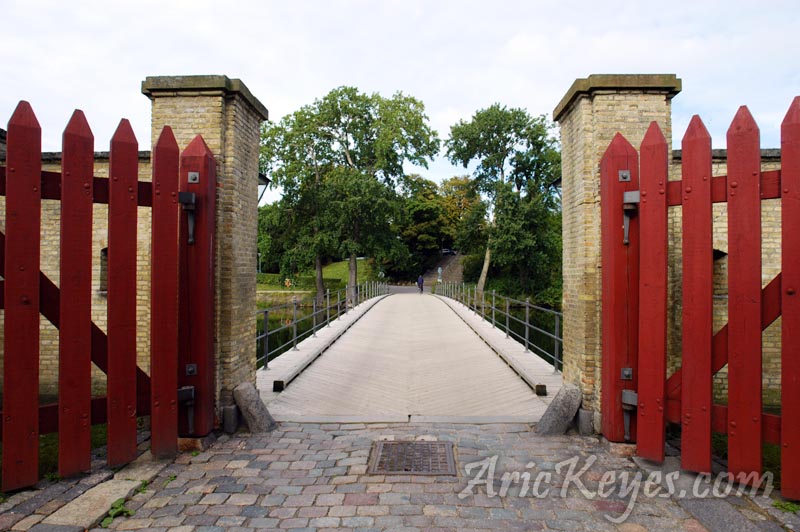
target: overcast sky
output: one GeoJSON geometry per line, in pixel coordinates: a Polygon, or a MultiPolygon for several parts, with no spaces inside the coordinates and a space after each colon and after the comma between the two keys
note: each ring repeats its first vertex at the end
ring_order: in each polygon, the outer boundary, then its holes
{"type": "MultiPolygon", "coordinates": [[[[594,73],[676,73],[683,81],[683,92],[672,101],[676,148],[692,114],[700,114],[712,135],[715,148],[725,147],[725,132],[739,105],[747,104],[761,127],[762,147],[779,147],[779,125],[793,97],[800,94],[800,1],[597,1],[591,2],[516,0],[467,1],[403,0],[236,1],[83,1],[1,0],[0,5],[0,128],[5,126],[19,99],[30,101],[43,128],[43,149],[60,152],[60,136],[74,107],[84,110],[94,131],[97,151],[107,150],[109,140],[121,117],[130,118],[142,150],[150,146],[150,101],[140,93],[140,83],[148,75],[224,74],[242,80],[276,120],[340,85],[353,85],[365,92],[378,92],[387,96],[399,90],[423,100],[433,127],[446,139],[450,125],[495,102],[552,117],[552,111],[574,79],[594,73]]],[[[440,158],[422,175],[437,180],[465,172],[440,158]]]]}

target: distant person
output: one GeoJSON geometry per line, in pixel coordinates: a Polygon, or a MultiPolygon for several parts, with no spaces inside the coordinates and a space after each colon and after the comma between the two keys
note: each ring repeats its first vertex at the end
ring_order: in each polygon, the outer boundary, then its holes
{"type": "Polygon", "coordinates": [[[417,280],[417,284],[421,295],[423,292],[423,290],[424,280],[422,275],[420,275],[417,280]]]}

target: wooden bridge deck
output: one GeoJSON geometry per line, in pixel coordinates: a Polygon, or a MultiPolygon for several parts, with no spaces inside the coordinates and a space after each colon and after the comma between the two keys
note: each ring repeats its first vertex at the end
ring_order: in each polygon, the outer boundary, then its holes
{"type": "Polygon", "coordinates": [[[560,376],[552,376],[552,367],[531,353],[525,355],[536,361],[548,385],[549,397],[541,398],[476,334],[466,321],[439,298],[426,294],[394,294],[379,302],[353,325],[320,357],[278,395],[264,389],[262,395],[268,401],[270,411],[276,419],[286,421],[331,422],[397,422],[414,421],[505,422],[537,422],[560,384],[560,376]]]}

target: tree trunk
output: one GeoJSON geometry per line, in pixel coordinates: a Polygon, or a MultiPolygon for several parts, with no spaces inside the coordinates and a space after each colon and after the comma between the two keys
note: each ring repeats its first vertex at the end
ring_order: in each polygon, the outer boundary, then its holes
{"type": "Polygon", "coordinates": [[[484,261],[477,285],[476,290],[478,294],[482,294],[486,283],[489,267],[490,266],[491,252],[490,248],[487,243],[484,261]]]}
{"type": "Polygon", "coordinates": [[[316,290],[317,308],[321,308],[324,304],[325,298],[325,289],[323,280],[322,263],[321,258],[318,254],[315,258],[316,286],[316,290]]]}
{"type": "Polygon", "coordinates": [[[355,298],[357,283],[357,264],[356,253],[351,253],[349,260],[349,292],[348,297],[350,300],[351,305],[355,306],[356,298],[355,298]]]}

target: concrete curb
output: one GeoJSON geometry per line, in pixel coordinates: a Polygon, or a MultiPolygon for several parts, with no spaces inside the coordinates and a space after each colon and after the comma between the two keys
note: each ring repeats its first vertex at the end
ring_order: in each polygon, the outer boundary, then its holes
{"type": "Polygon", "coordinates": [[[42,521],[42,525],[49,525],[71,527],[80,527],[85,530],[95,527],[108,512],[116,500],[129,498],[144,483],[149,483],[154,478],[168,465],[172,463],[171,459],[157,460],[147,451],[115,474],[114,478],[95,486],[68,503],[42,521]]]}
{"type": "MultiPolygon", "coordinates": [[[[308,367],[375,305],[389,295],[387,294],[370,299],[349,312],[359,312],[354,317],[347,322],[343,324],[341,328],[328,337],[324,339],[322,343],[312,349],[307,353],[297,355],[298,360],[286,371],[282,374],[276,375],[272,380],[272,385],[268,391],[258,386],[259,392],[266,391],[279,392],[284,390],[294,379],[308,367]],[[363,309],[359,309],[363,305],[365,305],[363,309]]],[[[302,351],[303,344],[313,339],[319,339],[311,337],[303,341],[298,344],[298,350],[302,351]]],[[[288,352],[281,355],[281,357],[290,356],[292,352],[288,352]]],[[[265,372],[270,371],[269,369],[261,369],[257,372],[265,372]]]]}

